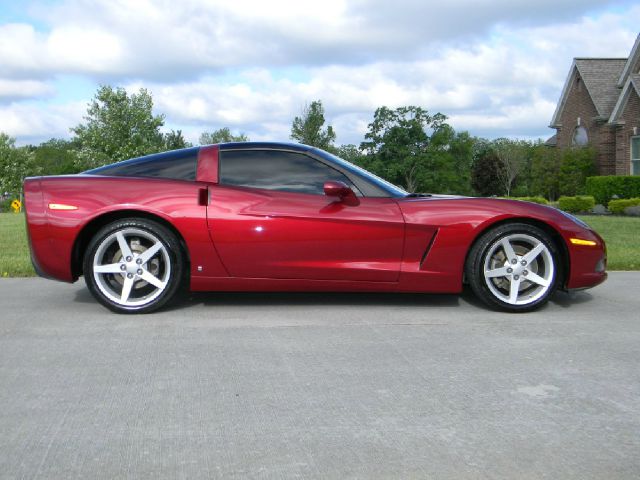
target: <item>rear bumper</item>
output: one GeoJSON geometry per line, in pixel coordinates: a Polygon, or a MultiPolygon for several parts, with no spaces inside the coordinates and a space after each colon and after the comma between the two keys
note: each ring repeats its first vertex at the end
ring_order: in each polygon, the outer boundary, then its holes
{"type": "Polygon", "coordinates": [[[61,252],[55,248],[56,236],[52,232],[41,186],[41,181],[39,177],[25,179],[24,185],[26,222],[28,240],[32,265],[38,275],[45,278],[68,282],[74,282],[68,267],[69,263],[65,252],[61,252]]]}

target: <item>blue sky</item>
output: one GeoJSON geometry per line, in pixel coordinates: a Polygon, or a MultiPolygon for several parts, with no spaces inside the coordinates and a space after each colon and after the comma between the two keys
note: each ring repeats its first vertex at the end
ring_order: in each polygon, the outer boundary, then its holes
{"type": "Polygon", "coordinates": [[[326,0],[322,2],[236,0],[229,2],[206,0],[103,0],[0,1],[0,130],[16,138],[18,144],[35,143],[54,137],[69,138],[69,128],[81,122],[87,104],[100,84],[120,85],[133,93],[143,86],[153,94],[156,113],[166,114],[166,129],[180,129],[194,143],[201,132],[224,127],[247,134],[252,140],[288,140],[292,118],[300,113],[306,103],[322,99],[328,122],[336,128],[338,143],[360,143],[377,106],[415,105],[447,115],[455,129],[486,137],[546,138],[552,133],[548,126],[573,56],[627,57],[638,33],[639,6],[637,2],[596,0],[570,1],[456,0],[442,1],[326,0]]]}

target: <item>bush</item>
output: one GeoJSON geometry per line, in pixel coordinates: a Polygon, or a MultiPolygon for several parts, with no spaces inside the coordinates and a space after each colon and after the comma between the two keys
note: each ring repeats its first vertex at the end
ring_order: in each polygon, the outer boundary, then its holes
{"type": "Polygon", "coordinates": [[[614,195],[619,198],[628,199],[640,197],[640,176],[600,176],[596,177],[588,177],[586,183],[586,193],[594,197],[598,204],[607,205],[614,195]]]}
{"type": "Polygon", "coordinates": [[[530,177],[530,195],[541,195],[551,200],[556,200],[560,195],[560,182],[559,182],[561,162],[561,152],[556,148],[550,148],[543,144],[534,147],[532,154],[530,177]]]}
{"type": "Polygon", "coordinates": [[[13,197],[9,197],[5,199],[0,201],[0,212],[12,212],[11,203],[16,199],[13,197]]]}
{"type": "Polygon", "coordinates": [[[618,214],[624,214],[627,207],[640,206],[640,198],[632,198],[630,199],[617,199],[611,200],[608,204],[608,208],[611,213],[618,214]]]}
{"type": "Polygon", "coordinates": [[[524,201],[535,203],[539,204],[546,205],[549,203],[546,199],[540,196],[526,196],[522,197],[510,197],[510,199],[524,201]]]}
{"type": "Polygon", "coordinates": [[[593,196],[580,196],[570,197],[564,196],[559,199],[558,203],[558,207],[562,210],[570,213],[574,213],[587,212],[593,209],[595,205],[595,200],[593,196]]]}
{"type": "Polygon", "coordinates": [[[587,148],[572,148],[564,150],[562,154],[561,163],[559,174],[559,188],[562,195],[568,196],[581,195],[585,193],[585,186],[587,178],[597,173],[596,166],[596,153],[595,149],[589,147],[587,148]]]}

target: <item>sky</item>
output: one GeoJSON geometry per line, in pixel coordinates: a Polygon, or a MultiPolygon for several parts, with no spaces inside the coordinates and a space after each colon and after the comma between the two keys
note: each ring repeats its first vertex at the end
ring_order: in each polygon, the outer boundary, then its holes
{"type": "Polygon", "coordinates": [[[36,144],[51,138],[70,138],[70,128],[82,123],[88,104],[100,85],[122,86],[132,94],[145,87],[154,97],[154,113],[166,115],[164,131],[180,129],[188,140],[196,143],[201,132],[227,127],[254,140],[289,141],[291,122],[311,101],[322,100],[327,121],[337,132],[337,144],[360,144],[377,107],[421,106],[432,113],[442,112],[456,130],[487,138],[548,138],[554,132],[548,127],[573,57],[627,57],[639,32],[640,4],[634,1],[574,0],[395,0],[232,0],[0,0],[0,131],[15,137],[18,145],[36,144]]]}

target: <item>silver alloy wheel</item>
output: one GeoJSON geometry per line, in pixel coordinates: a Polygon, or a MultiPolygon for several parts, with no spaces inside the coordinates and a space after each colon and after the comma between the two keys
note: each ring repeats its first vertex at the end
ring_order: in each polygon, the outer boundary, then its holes
{"type": "Polygon", "coordinates": [[[168,250],[156,236],[147,231],[137,228],[130,227],[118,230],[105,238],[99,245],[93,258],[92,266],[93,276],[97,286],[104,295],[116,304],[126,307],[139,307],[152,302],[161,295],[169,283],[171,276],[171,263],[168,250]]]}
{"type": "Polygon", "coordinates": [[[484,280],[491,293],[499,300],[511,305],[529,305],[544,296],[554,283],[555,269],[552,253],[544,243],[531,235],[516,233],[501,237],[490,246],[484,259],[484,280]]]}

